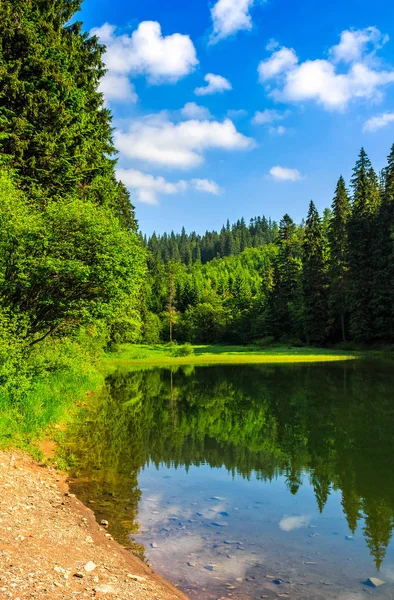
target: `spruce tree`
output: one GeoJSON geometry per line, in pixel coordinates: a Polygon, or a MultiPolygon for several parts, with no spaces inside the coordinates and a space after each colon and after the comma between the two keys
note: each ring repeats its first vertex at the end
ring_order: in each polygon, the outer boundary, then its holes
{"type": "Polygon", "coordinates": [[[127,208],[128,192],[118,185],[115,178],[113,156],[115,152],[112,139],[111,113],[104,107],[103,95],[98,91],[100,80],[105,72],[102,58],[105,48],[94,38],[83,32],[81,23],[71,21],[81,6],[81,0],[1,0],[0,5],[0,121],[1,125],[0,152],[3,161],[16,171],[23,186],[31,194],[35,190],[40,197],[57,198],[73,193],[110,207],[128,221],[126,227],[133,228],[133,214],[127,208]]]}
{"type": "Polygon", "coordinates": [[[380,342],[394,342],[394,324],[393,320],[394,310],[394,242],[393,238],[394,230],[394,143],[388,159],[388,164],[382,174],[382,200],[376,222],[376,227],[374,255],[375,259],[374,280],[375,295],[373,309],[375,321],[376,337],[380,342]]]}
{"type": "Polygon", "coordinates": [[[306,336],[308,343],[321,343],[325,341],[327,333],[328,321],[328,302],[327,267],[325,259],[325,243],[322,223],[317,210],[313,202],[311,200],[304,233],[303,248],[303,268],[302,275],[304,310],[304,320],[306,336]]]}
{"type": "Polygon", "coordinates": [[[349,284],[348,280],[349,268],[348,225],[351,210],[350,207],[350,201],[344,179],[341,175],[338,181],[332,206],[332,210],[328,230],[328,234],[330,250],[329,266],[330,286],[329,300],[330,304],[330,314],[333,325],[332,329],[334,336],[339,328],[341,333],[342,341],[345,342],[347,338],[347,322],[348,304],[349,284]]]}
{"type": "Polygon", "coordinates": [[[300,283],[301,261],[299,254],[297,235],[297,228],[293,220],[286,214],[281,221],[279,226],[278,247],[278,253],[274,263],[273,276],[273,289],[270,298],[268,316],[270,333],[277,339],[284,338],[291,339],[300,336],[300,283]]]}
{"type": "Polygon", "coordinates": [[[354,339],[360,342],[372,342],[376,337],[376,326],[373,311],[376,291],[374,287],[375,273],[376,218],[379,207],[380,193],[379,182],[368,157],[364,149],[362,149],[353,172],[352,184],[353,194],[353,204],[351,217],[349,221],[349,252],[351,293],[349,306],[351,315],[351,332],[354,339]]]}

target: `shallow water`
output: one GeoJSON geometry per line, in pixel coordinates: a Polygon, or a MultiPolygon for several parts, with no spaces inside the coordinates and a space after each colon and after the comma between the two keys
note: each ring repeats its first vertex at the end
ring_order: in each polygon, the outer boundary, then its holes
{"type": "Polygon", "coordinates": [[[156,571],[180,586],[189,596],[204,600],[231,598],[238,600],[272,598],[357,600],[367,597],[394,599],[394,545],[391,540],[394,523],[394,371],[392,363],[350,362],[300,366],[278,365],[193,367],[118,372],[108,378],[106,388],[71,428],[64,450],[74,465],[72,490],[95,510],[98,517],[108,519],[113,536],[148,560],[156,571]],[[386,583],[375,590],[364,583],[370,577],[378,577],[386,583]]]}

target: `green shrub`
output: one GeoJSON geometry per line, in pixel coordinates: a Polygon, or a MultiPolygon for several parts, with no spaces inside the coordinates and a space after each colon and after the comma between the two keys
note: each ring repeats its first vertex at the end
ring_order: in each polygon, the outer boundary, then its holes
{"type": "Polygon", "coordinates": [[[185,356],[189,356],[194,354],[194,347],[189,343],[184,344],[184,345],[174,349],[174,355],[180,357],[185,356]]]}

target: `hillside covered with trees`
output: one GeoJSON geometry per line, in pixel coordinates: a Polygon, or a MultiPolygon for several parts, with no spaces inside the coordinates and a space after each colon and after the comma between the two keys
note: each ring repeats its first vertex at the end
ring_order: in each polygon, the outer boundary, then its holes
{"type": "Polygon", "coordinates": [[[204,236],[183,233],[142,238],[148,251],[149,281],[145,289],[144,340],[150,343],[168,339],[172,329],[176,341],[241,343],[279,341],[314,344],[355,342],[365,344],[390,344],[394,342],[393,316],[394,308],[394,145],[386,166],[378,176],[363,148],[360,153],[354,169],[349,191],[342,175],[338,181],[331,206],[321,217],[312,201],[305,221],[297,225],[287,213],[278,225],[264,217],[252,219],[248,227],[243,219],[232,226],[228,223],[220,232],[207,232],[204,236]]]}

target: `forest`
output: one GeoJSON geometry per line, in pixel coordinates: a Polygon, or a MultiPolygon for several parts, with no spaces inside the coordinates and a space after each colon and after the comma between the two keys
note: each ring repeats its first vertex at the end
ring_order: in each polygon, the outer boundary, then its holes
{"type": "Polygon", "coordinates": [[[62,369],[89,370],[106,349],[122,343],[253,343],[263,346],[279,340],[295,344],[393,344],[394,260],[393,248],[394,204],[394,145],[382,173],[376,174],[364,149],[360,152],[348,190],[342,176],[337,183],[332,206],[320,217],[312,201],[305,222],[297,224],[286,214],[278,224],[265,217],[225,225],[220,232],[167,234],[147,236],[140,232],[129,192],[116,178],[117,153],[113,141],[112,115],[98,86],[105,72],[103,57],[106,48],[83,30],[83,24],[73,19],[81,6],[81,0],[35,1],[3,0],[0,5],[0,219],[0,382],[4,394],[24,394],[35,376],[62,369]]]}
{"type": "Polygon", "coordinates": [[[278,224],[264,217],[253,218],[248,226],[243,218],[232,226],[229,222],[218,232],[208,232],[203,236],[181,232],[141,238],[148,253],[149,278],[145,290],[144,341],[156,344],[159,340],[201,343],[227,343],[267,345],[276,341],[297,344],[324,345],[328,344],[389,345],[394,342],[393,318],[394,306],[394,144],[385,168],[377,175],[365,150],[360,151],[348,189],[342,176],[338,179],[331,206],[320,216],[312,200],[305,221],[297,225],[287,213],[278,224]]]}

